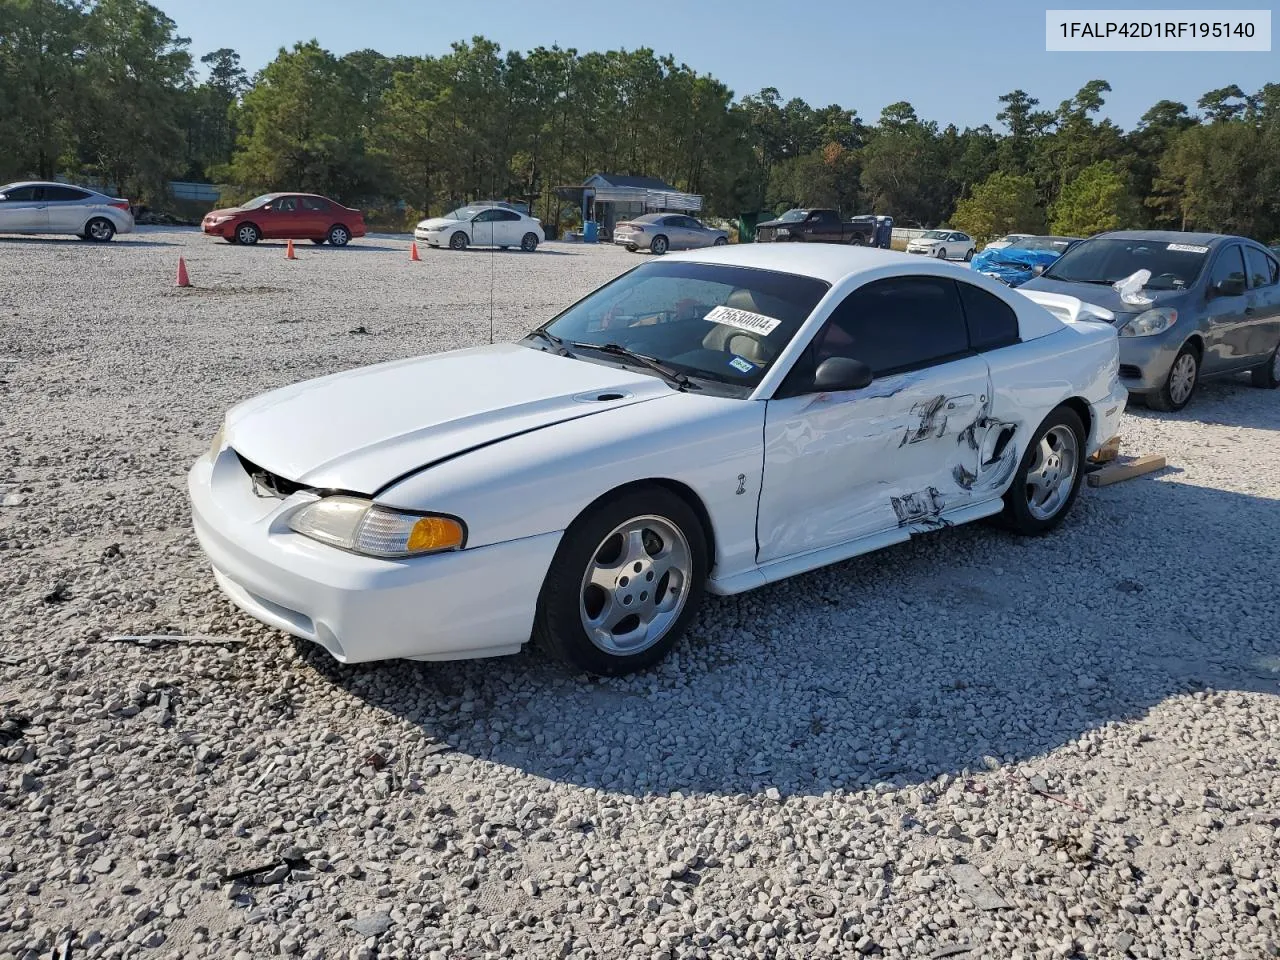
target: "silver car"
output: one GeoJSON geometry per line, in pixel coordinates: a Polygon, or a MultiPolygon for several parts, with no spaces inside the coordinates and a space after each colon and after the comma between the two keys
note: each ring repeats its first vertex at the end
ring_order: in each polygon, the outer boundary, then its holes
{"type": "Polygon", "coordinates": [[[617,224],[614,231],[614,243],[625,246],[630,253],[644,248],[655,254],[662,254],[671,249],[690,249],[728,244],[728,231],[709,228],[688,215],[656,213],[643,215],[617,224]]]}
{"type": "Polygon", "coordinates": [[[67,184],[38,181],[22,181],[0,186],[0,233],[41,234],[67,234],[98,242],[110,241],[117,233],[133,232],[134,222],[128,200],[112,197],[84,188],[67,184]]]}

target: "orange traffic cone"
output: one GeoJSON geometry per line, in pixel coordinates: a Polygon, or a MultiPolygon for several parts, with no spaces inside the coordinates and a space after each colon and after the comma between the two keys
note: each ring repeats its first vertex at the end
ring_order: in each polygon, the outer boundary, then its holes
{"type": "Polygon", "coordinates": [[[287,241],[286,254],[286,258],[292,260],[296,259],[292,238],[287,241]]]}
{"type": "Polygon", "coordinates": [[[176,284],[177,287],[190,287],[191,285],[184,259],[181,256],[178,261],[176,284]]]}
{"type": "Polygon", "coordinates": [[[410,256],[410,261],[420,261],[419,252],[415,241],[411,243],[410,256]]]}

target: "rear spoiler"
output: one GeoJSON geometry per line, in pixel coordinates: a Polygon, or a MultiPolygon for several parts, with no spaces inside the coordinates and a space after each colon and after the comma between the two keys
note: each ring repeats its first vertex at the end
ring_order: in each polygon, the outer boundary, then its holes
{"type": "Polygon", "coordinates": [[[1061,321],[1074,323],[1082,321],[1112,323],[1116,316],[1112,311],[1086,302],[1072,296],[1037,290],[1016,289],[1017,292],[1045,308],[1061,321]]]}

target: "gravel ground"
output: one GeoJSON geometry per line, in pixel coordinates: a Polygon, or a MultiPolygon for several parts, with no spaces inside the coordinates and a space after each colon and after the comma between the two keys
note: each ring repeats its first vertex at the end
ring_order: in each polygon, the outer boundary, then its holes
{"type": "Polygon", "coordinates": [[[71,957],[363,958],[554,957],[1262,957],[1280,954],[1279,607],[1273,545],[1280,539],[1280,395],[1236,382],[1209,386],[1183,415],[1134,412],[1124,421],[1124,451],[1166,453],[1167,471],[1082,495],[1070,521],[1049,539],[1019,540],[982,525],[947,531],[736,598],[711,599],[679,653],[650,674],[605,682],[573,676],[535,651],[491,662],[345,666],[238,613],[216,590],[189,528],[183,478],[229,404],[272,387],[374,361],[485,341],[492,267],[497,337],[511,337],[636,261],[622,250],[550,244],[537,254],[429,251],[411,264],[406,241],[373,237],[344,251],[303,245],[292,263],[277,244],[238,249],[185,231],[147,230],[105,246],[54,240],[0,240],[0,951],[0,957],[45,960],[74,935],[71,957]],[[154,647],[109,640],[123,633],[213,637],[154,647]],[[195,289],[173,288],[177,257],[185,255],[195,289]]]}

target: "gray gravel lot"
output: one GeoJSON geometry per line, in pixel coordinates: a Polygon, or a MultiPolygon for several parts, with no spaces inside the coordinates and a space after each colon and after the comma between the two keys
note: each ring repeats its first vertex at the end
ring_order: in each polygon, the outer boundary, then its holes
{"type": "Polygon", "coordinates": [[[1134,411],[1124,420],[1124,452],[1164,452],[1171,467],[1155,476],[1084,493],[1067,525],[1045,540],[1020,540],[983,525],[949,531],[706,607],[679,654],[648,675],[600,682],[569,674],[536,651],[488,662],[346,666],[237,612],[216,590],[189,528],[183,478],[230,404],[272,387],[362,364],[486,341],[492,266],[497,338],[512,337],[638,260],[619,249],[549,244],[536,254],[431,251],[411,264],[406,240],[373,237],[342,250],[303,244],[291,263],[279,243],[241,249],[185,231],[144,230],[110,244],[0,238],[0,957],[45,960],[74,933],[73,957],[361,958],[550,957],[1260,957],[1280,955],[1280,614],[1274,545],[1280,540],[1280,395],[1236,382],[1209,385],[1182,415],[1134,411]],[[109,641],[119,633],[202,635],[216,639],[155,647],[109,641]],[[178,255],[185,256],[195,289],[173,288],[178,255]]]}

